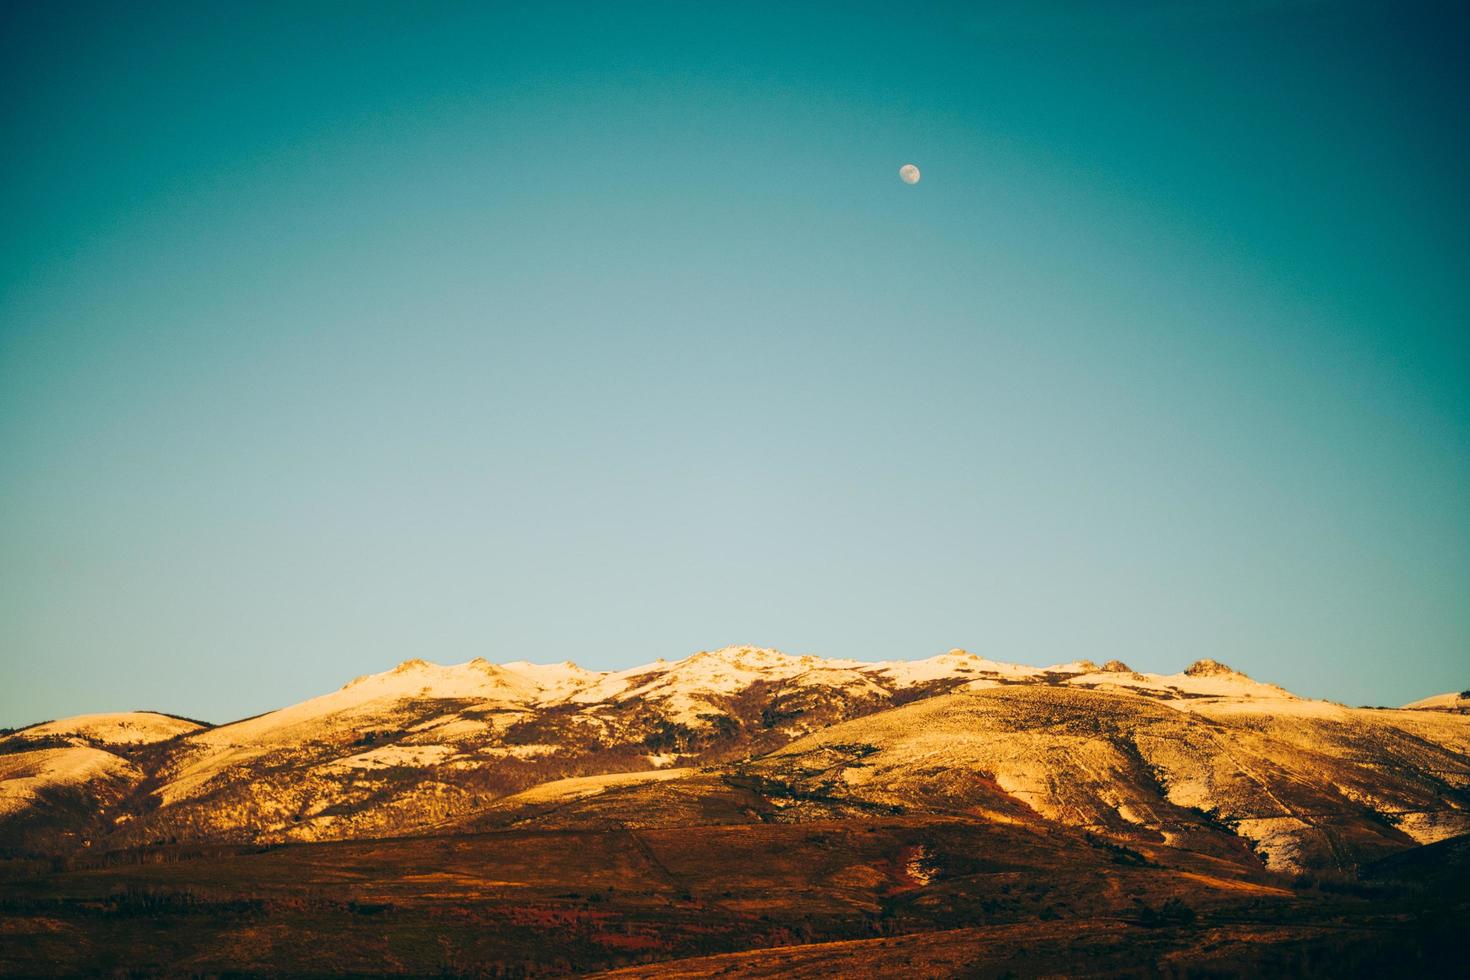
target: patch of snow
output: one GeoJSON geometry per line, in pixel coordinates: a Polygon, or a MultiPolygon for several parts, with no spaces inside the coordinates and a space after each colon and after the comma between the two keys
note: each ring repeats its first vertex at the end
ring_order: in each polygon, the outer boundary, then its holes
{"type": "Polygon", "coordinates": [[[760,680],[786,680],[817,668],[849,668],[863,666],[858,661],[828,660],[812,656],[794,656],[768,649],[742,646],[695,654],[673,664],[641,685],[618,696],[618,700],[697,692],[701,694],[734,695],[760,680]]]}
{"type": "Polygon", "coordinates": [[[905,876],[916,885],[921,887],[929,884],[934,878],[937,872],[934,866],[932,857],[926,847],[921,844],[914,847],[909,853],[904,863],[903,870],[905,876]]]}
{"type": "Polygon", "coordinates": [[[467,739],[482,737],[492,730],[494,726],[487,720],[465,718],[455,715],[435,718],[410,728],[410,732],[423,733],[436,739],[467,739]]]}
{"type": "Polygon", "coordinates": [[[693,774],[696,770],[687,768],[677,768],[568,778],[543,783],[497,801],[497,805],[508,803],[538,803],[557,802],[596,795],[614,787],[661,782],[678,779],[693,774]]]}
{"type": "Polygon", "coordinates": [[[935,680],[979,674],[988,674],[1017,679],[1040,676],[1043,672],[1033,667],[990,660],[960,649],[956,649],[934,657],[912,661],[895,660],[872,665],[867,671],[887,678],[896,685],[904,687],[935,680]]]}
{"type": "Polygon", "coordinates": [[[109,752],[94,748],[77,746],[0,754],[0,815],[12,813],[33,804],[45,789],[63,786],[80,786],[98,778],[139,779],[143,774],[129,762],[109,752]]]}
{"type": "Polygon", "coordinates": [[[523,760],[543,757],[556,754],[564,750],[562,745],[544,744],[534,744],[503,746],[485,746],[477,750],[476,755],[497,758],[514,758],[523,760]]]}
{"type": "Polygon", "coordinates": [[[152,712],[129,712],[89,714],[33,725],[16,734],[24,738],[62,737],[75,738],[107,745],[125,745],[153,743],[203,729],[198,723],[152,712]]]}
{"type": "Polygon", "coordinates": [[[1227,668],[1223,671],[1206,674],[1183,672],[1171,675],[1131,672],[1127,673],[1096,670],[1066,678],[1065,684],[1099,688],[1132,689],[1160,694],[1177,693],[1206,697],[1261,698],[1276,700],[1296,699],[1295,695],[1275,685],[1261,683],[1227,668]]]}
{"type": "Polygon", "coordinates": [[[1303,870],[1302,839],[1305,834],[1321,834],[1309,824],[1294,816],[1283,816],[1239,820],[1236,825],[1236,832],[1254,843],[1257,851],[1269,870],[1286,873],[1297,873],[1303,870]]]}
{"type": "Polygon", "coordinates": [[[1056,673],[1087,674],[1097,672],[1100,668],[1090,660],[1082,659],[1049,666],[1043,669],[1045,673],[1056,673]]]}
{"type": "Polygon", "coordinates": [[[550,703],[564,700],[598,682],[606,675],[602,672],[588,671],[569,661],[556,664],[540,665],[520,660],[502,665],[505,669],[523,679],[535,688],[537,701],[550,703]]]}
{"type": "Polygon", "coordinates": [[[889,691],[876,683],[864,673],[853,669],[820,667],[809,670],[793,678],[791,683],[798,687],[830,689],[839,688],[851,695],[879,698],[886,698],[890,696],[889,691]]]}
{"type": "Polygon", "coordinates": [[[319,771],[330,771],[346,769],[378,769],[403,766],[421,767],[438,764],[456,753],[452,747],[441,745],[413,745],[393,744],[376,748],[336,760],[319,767],[319,771]]]}
{"type": "Polygon", "coordinates": [[[1390,818],[1397,828],[1407,834],[1420,844],[1427,844],[1470,833],[1470,813],[1452,810],[1431,811],[1391,814],[1390,818]]]}

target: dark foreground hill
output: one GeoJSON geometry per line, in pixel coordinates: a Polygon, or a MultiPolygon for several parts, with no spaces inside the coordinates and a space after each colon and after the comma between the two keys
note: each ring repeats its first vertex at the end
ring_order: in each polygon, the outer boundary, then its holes
{"type": "Polygon", "coordinates": [[[570,975],[622,968],[637,976],[1292,976],[1455,975],[1464,964],[1462,928],[1470,913],[1464,879],[1421,881],[1435,867],[1399,867],[1360,881],[1343,876],[1287,879],[1237,859],[1210,857],[1159,845],[1130,847],[1085,832],[956,819],[887,817],[804,823],[565,831],[542,830],[263,847],[173,846],[73,861],[68,868],[43,861],[7,861],[0,884],[0,973],[7,975],[437,975],[511,977],[570,975]]]}

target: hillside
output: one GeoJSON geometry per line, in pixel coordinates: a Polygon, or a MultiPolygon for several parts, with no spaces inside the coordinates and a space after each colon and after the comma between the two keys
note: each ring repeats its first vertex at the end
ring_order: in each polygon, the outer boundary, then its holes
{"type": "Polygon", "coordinates": [[[898,813],[1049,823],[1224,856],[1245,848],[1274,870],[1343,868],[1470,830],[1470,723],[1453,712],[1355,709],[1302,698],[1207,660],[1171,676],[1135,672],[1123,664],[1080,661],[1040,668],[998,662],[958,650],[924,660],[868,663],[732,647],[615,672],[521,662],[438,665],[414,659],[309,701],[215,728],[148,713],[82,717],[32,726],[0,740],[0,828],[9,847],[47,852],[179,842],[268,842],[347,839],[508,826],[670,826],[685,822],[783,822],[898,813]]]}
{"type": "Polygon", "coordinates": [[[30,726],[0,739],[0,846],[40,845],[54,847],[110,834],[114,818],[131,805],[147,776],[149,765],[141,760],[152,747],[205,729],[200,723],[149,711],[85,715],[30,726]]]}
{"type": "Polygon", "coordinates": [[[1460,691],[1443,693],[1418,700],[1403,706],[1407,710],[1425,710],[1448,711],[1463,713],[1470,713],[1470,691],[1460,691]]]}
{"type": "Polygon", "coordinates": [[[24,941],[0,943],[0,973],[287,974],[570,975],[625,967],[629,976],[1021,975],[1071,973],[1084,961],[1098,975],[1392,975],[1452,970],[1468,896],[1457,867],[1470,837],[1470,717],[1435,701],[1406,710],[1358,709],[1307,699],[1207,660],[1166,676],[1080,661],[1033,668],[954,651],[924,660],[865,663],[734,647],[620,671],[476,660],[446,667],[415,659],[281,710],[215,727],[147,712],[85,716],[35,725],[0,737],[0,928],[24,941]]]}

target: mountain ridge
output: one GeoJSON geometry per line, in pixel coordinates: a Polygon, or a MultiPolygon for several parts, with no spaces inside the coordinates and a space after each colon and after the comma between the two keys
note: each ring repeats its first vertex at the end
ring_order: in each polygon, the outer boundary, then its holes
{"type": "Polygon", "coordinates": [[[1470,830],[1470,723],[1450,710],[1359,709],[1302,697],[1207,659],[1167,676],[1083,660],[1037,667],[992,660],[957,648],[925,659],[870,662],[801,655],[746,644],[611,671],[520,661],[439,665],[417,657],[290,706],[216,727],[143,713],[78,717],[30,726],[0,739],[0,843],[40,851],[192,841],[271,842],[348,839],[580,820],[631,826],[691,819],[785,821],[913,812],[1044,822],[1209,851],[1246,845],[1273,871],[1348,865],[1470,830]]]}

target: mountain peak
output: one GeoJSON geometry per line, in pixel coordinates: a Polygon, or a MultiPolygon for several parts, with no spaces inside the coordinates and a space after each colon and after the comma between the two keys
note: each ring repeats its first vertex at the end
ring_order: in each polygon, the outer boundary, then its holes
{"type": "Polygon", "coordinates": [[[765,659],[796,659],[791,655],[775,649],[745,644],[736,644],[727,646],[711,651],[702,651],[692,656],[697,657],[728,659],[742,659],[746,658],[765,659]]]}
{"type": "Polygon", "coordinates": [[[1184,671],[1185,675],[1191,677],[1234,676],[1246,677],[1247,675],[1235,670],[1224,664],[1212,659],[1205,658],[1197,660],[1184,671]]]}
{"type": "Polygon", "coordinates": [[[1097,664],[1089,659],[1080,659],[1060,664],[1055,664],[1044,669],[1048,672],[1057,673],[1091,674],[1099,670],[1097,664]]]}
{"type": "Polygon", "coordinates": [[[717,664],[740,669],[759,671],[765,668],[781,668],[804,663],[816,665],[822,662],[821,658],[791,655],[775,649],[745,645],[732,645],[709,651],[701,651],[675,663],[675,668],[683,668],[695,665],[717,664]]]}

